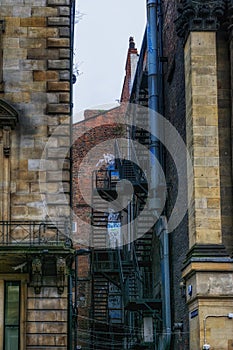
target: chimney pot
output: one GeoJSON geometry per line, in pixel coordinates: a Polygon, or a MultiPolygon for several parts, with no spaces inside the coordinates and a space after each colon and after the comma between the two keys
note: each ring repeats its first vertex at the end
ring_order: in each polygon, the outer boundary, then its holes
{"type": "Polygon", "coordinates": [[[131,36],[129,39],[129,47],[130,49],[134,49],[135,47],[134,38],[131,36]]]}

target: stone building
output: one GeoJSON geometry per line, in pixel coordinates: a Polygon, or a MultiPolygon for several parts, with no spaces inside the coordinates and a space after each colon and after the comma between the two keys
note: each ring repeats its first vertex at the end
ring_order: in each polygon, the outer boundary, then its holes
{"type": "MultiPolygon", "coordinates": [[[[163,39],[164,47],[163,55],[168,58],[164,78],[164,114],[175,126],[184,139],[192,161],[193,171],[192,189],[188,180],[188,195],[190,202],[187,216],[171,235],[171,254],[173,287],[171,297],[173,301],[173,325],[182,321],[184,326],[182,338],[174,337],[174,348],[186,349],[183,344],[186,337],[190,349],[202,349],[205,344],[210,345],[210,349],[232,349],[232,314],[233,307],[232,250],[233,246],[232,227],[232,105],[232,40],[231,31],[232,1],[185,1],[175,2],[164,1],[164,17],[163,39]],[[181,281],[185,292],[183,301],[177,296],[178,286],[181,281]],[[183,317],[180,311],[183,310],[183,317]]],[[[167,165],[168,183],[174,178],[173,165],[168,161],[167,165]]],[[[176,188],[170,189],[170,207],[174,202],[176,188]]]]}
{"type": "MultiPolygon", "coordinates": [[[[191,162],[191,173],[188,158],[183,163],[182,169],[187,169],[186,180],[183,189],[185,198],[187,190],[187,214],[180,217],[179,225],[170,231],[168,239],[169,248],[166,252],[169,256],[170,267],[167,273],[171,285],[169,293],[164,280],[164,269],[160,270],[166,255],[158,251],[158,246],[166,244],[156,238],[152,242],[151,254],[152,258],[151,267],[155,285],[154,294],[161,297],[162,328],[155,327],[156,338],[160,338],[159,332],[164,333],[167,338],[164,344],[157,342],[158,349],[170,348],[175,349],[232,349],[232,312],[233,308],[232,249],[233,244],[232,233],[232,96],[232,1],[202,1],[147,1],[148,21],[147,30],[140,55],[130,102],[147,106],[163,115],[176,129],[183,140],[189,153],[191,162]],[[170,313],[166,310],[170,302],[170,313]]],[[[170,130],[164,129],[165,138],[159,134],[166,149],[172,143],[170,152],[157,143],[164,156],[157,154],[166,175],[167,199],[163,214],[169,222],[175,206],[179,217],[179,209],[175,204],[179,194],[181,168],[177,168],[177,154],[181,145],[170,139],[170,130]]],[[[136,141],[146,143],[145,132],[133,136],[136,141]]],[[[153,144],[159,141],[150,134],[148,146],[153,153],[153,144]]],[[[153,197],[161,198],[159,184],[154,189],[153,197]]],[[[155,236],[160,237],[160,222],[154,229],[155,236]]],[[[148,112],[148,122],[152,123],[148,112]]]]}
{"type": "MultiPolygon", "coordinates": [[[[232,8],[232,1],[147,0],[148,23],[130,93],[121,96],[123,101],[128,99],[134,106],[127,109],[126,117],[133,110],[133,127],[128,124],[128,137],[137,143],[135,147],[129,142],[129,161],[119,161],[113,171],[119,171],[119,180],[130,180],[135,191],[131,201],[121,212],[117,223],[122,229],[126,216],[129,224],[127,233],[133,240],[117,247],[108,246],[92,253],[91,270],[101,278],[92,291],[93,300],[91,318],[94,323],[91,336],[96,341],[91,343],[91,349],[170,349],[179,350],[213,349],[230,350],[233,346],[232,330],[233,318],[232,201],[232,8]],[[158,168],[154,168],[150,157],[145,159],[145,148],[139,148],[140,143],[157,157],[166,176],[166,184],[161,181],[162,175],[157,176],[158,168]],[[160,212],[159,219],[142,235],[143,227],[160,212]],[[144,216],[144,221],[133,223],[144,209],[148,199],[149,207],[144,216]],[[134,151],[145,166],[141,171],[135,164],[134,151]],[[161,120],[166,127],[155,137],[153,128],[158,127],[161,120]],[[150,182],[145,182],[145,168],[151,175],[150,182]],[[174,126],[180,136],[177,140],[170,125],[174,126]],[[165,196],[164,186],[167,190],[165,207],[160,208],[165,196]],[[166,118],[159,119],[157,111],[166,118]],[[178,224],[172,226],[171,219],[178,224]],[[186,146],[181,153],[181,145],[186,146]],[[180,206],[175,202],[181,199],[180,206]],[[181,211],[183,205],[187,211],[181,211]]],[[[100,235],[102,240],[106,239],[109,225],[109,217],[106,209],[97,215],[92,211],[93,237],[100,235]],[[104,223],[100,231],[100,222],[104,223]]],[[[116,199],[116,180],[96,185],[97,191],[108,203],[116,199]]],[[[119,151],[114,155],[119,158],[119,151]]]]}
{"type": "Polygon", "coordinates": [[[72,75],[72,56],[74,13],[75,0],[0,0],[0,160],[1,164],[0,175],[0,320],[0,349],[26,350],[51,348],[64,350],[72,348],[72,299],[71,266],[73,257],[72,240],[70,229],[70,142],[72,94],[70,83],[72,75]]]}

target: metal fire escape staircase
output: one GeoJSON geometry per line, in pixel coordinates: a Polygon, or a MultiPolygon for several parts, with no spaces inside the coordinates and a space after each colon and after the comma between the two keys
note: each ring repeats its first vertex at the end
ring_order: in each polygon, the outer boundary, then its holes
{"type": "MultiPolygon", "coordinates": [[[[123,311],[132,312],[154,312],[161,309],[161,301],[153,298],[152,293],[151,252],[153,234],[151,229],[144,233],[144,220],[153,224],[150,211],[146,211],[143,216],[143,220],[139,220],[138,227],[134,227],[134,238],[123,247],[116,246],[114,250],[109,244],[108,235],[108,222],[109,210],[112,201],[116,201],[117,195],[116,190],[116,186],[119,180],[127,180],[132,184],[134,191],[132,202],[134,216],[136,217],[144,208],[148,194],[148,187],[145,176],[141,168],[136,164],[139,164],[133,144],[129,142],[130,150],[130,160],[125,153],[127,151],[121,147],[116,142],[116,159],[115,163],[118,174],[118,180],[116,174],[116,170],[101,170],[97,171],[93,174],[92,221],[92,244],[94,248],[92,254],[92,273],[93,277],[92,292],[93,297],[92,304],[92,315],[93,323],[92,327],[93,349],[104,349],[108,348],[115,349],[122,348],[122,342],[124,336],[132,337],[136,336],[135,331],[129,328],[122,332],[123,315],[123,311]],[[122,315],[115,323],[111,318],[109,303],[110,285],[114,285],[120,296],[123,304],[121,308],[122,315]],[[103,338],[106,345],[103,346],[103,338]]],[[[139,154],[143,161],[144,154],[139,154]]],[[[125,208],[126,213],[130,208],[125,208]]],[[[117,213],[117,207],[113,208],[117,213]]]]}
{"type": "MultiPolygon", "coordinates": [[[[123,303],[122,310],[136,318],[143,319],[143,315],[161,315],[161,300],[154,298],[153,292],[152,261],[152,250],[153,228],[145,229],[145,222],[153,227],[153,218],[149,210],[143,211],[143,217],[135,225],[132,221],[144,210],[148,197],[148,186],[143,169],[148,169],[148,152],[150,145],[150,134],[144,124],[148,117],[145,118],[145,112],[135,108],[134,119],[129,133],[130,138],[145,147],[145,152],[129,139],[124,146],[116,143],[115,156],[115,165],[119,175],[119,180],[125,180],[130,182],[133,188],[133,194],[131,203],[125,210],[126,214],[131,216],[131,239],[124,247],[110,250],[108,239],[108,210],[111,202],[117,199],[116,186],[118,182],[115,177],[114,170],[105,170],[94,172],[94,178],[92,212],[92,243],[94,247],[92,258],[93,280],[93,321],[92,334],[99,335],[101,340],[105,339],[105,347],[98,339],[92,349],[115,349],[122,348],[123,336],[129,338],[130,349],[149,349],[150,345],[144,344],[139,330],[142,324],[135,329],[124,323],[125,330],[124,335],[119,335],[119,327],[112,327],[109,309],[109,285],[114,284],[121,294],[123,303]]],[[[143,56],[140,56],[132,93],[131,102],[138,103],[142,106],[147,106],[148,97],[147,70],[146,61],[143,56]]],[[[143,44],[144,50],[147,44],[145,35],[143,44]]],[[[121,322],[125,322],[122,315],[121,322]]]]}
{"type": "MultiPolygon", "coordinates": [[[[127,312],[135,313],[139,313],[140,315],[157,314],[159,318],[161,314],[161,299],[154,298],[153,291],[152,260],[153,221],[153,218],[149,209],[145,206],[148,199],[148,184],[143,169],[147,168],[146,164],[148,155],[148,152],[144,152],[140,146],[137,150],[135,143],[128,141],[129,158],[127,161],[121,146],[117,145],[117,158],[121,160],[118,165],[120,178],[130,181],[134,188],[134,197],[131,204],[133,213],[132,224],[133,238],[128,247],[123,250],[121,265],[122,267],[123,295],[124,307],[127,312]],[[135,223],[134,219],[143,211],[142,219],[135,223]],[[149,225],[150,229],[145,230],[149,225]]],[[[150,345],[144,343],[137,330],[133,329],[129,329],[129,339],[137,339],[137,341],[132,341],[131,349],[135,349],[142,348],[149,349],[150,345]]],[[[145,146],[149,145],[150,134],[146,131],[135,128],[133,138],[145,146]]],[[[141,117],[139,111],[139,116],[136,114],[137,117],[141,117]]]]}
{"type": "MultiPolygon", "coordinates": [[[[122,349],[122,340],[124,335],[124,331],[122,327],[123,320],[122,305],[121,272],[121,268],[119,261],[120,248],[116,245],[115,247],[111,246],[108,233],[109,214],[112,210],[117,211],[116,206],[112,207],[111,202],[116,199],[116,185],[119,178],[116,171],[107,169],[97,171],[93,173],[92,217],[92,265],[92,316],[92,349],[104,350],[105,349],[122,349]]],[[[116,222],[119,223],[120,217],[120,213],[116,222]]]]}
{"type": "MultiPolygon", "coordinates": [[[[153,254],[152,246],[154,238],[153,216],[149,209],[143,213],[143,220],[138,221],[138,226],[134,228],[137,237],[131,245],[131,249],[133,258],[133,265],[132,274],[128,276],[125,281],[125,307],[129,312],[138,313],[141,322],[143,322],[143,317],[150,315],[155,316],[159,323],[161,323],[162,317],[162,304],[161,295],[154,293],[158,290],[152,274],[153,254]],[[145,222],[149,223],[151,219],[151,228],[145,232],[145,222]]],[[[143,169],[150,169],[150,157],[148,160],[148,152],[144,152],[142,147],[137,147],[138,144],[143,145],[145,149],[150,150],[151,140],[151,136],[149,130],[149,125],[145,125],[149,120],[146,107],[148,106],[148,85],[147,62],[144,55],[140,55],[130,102],[133,109],[133,122],[129,132],[131,141],[133,140],[134,149],[131,153],[135,159],[134,153],[136,153],[139,163],[143,169]]],[[[136,186],[135,191],[136,199],[133,210],[135,218],[144,208],[149,193],[145,193],[140,186],[136,186]]],[[[145,344],[139,331],[134,338],[138,339],[131,343],[131,349],[151,349],[152,344],[145,344]]],[[[142,47],[142,52],[146,52],[147,44],[147,36],[145,35],[142,47]]]]}

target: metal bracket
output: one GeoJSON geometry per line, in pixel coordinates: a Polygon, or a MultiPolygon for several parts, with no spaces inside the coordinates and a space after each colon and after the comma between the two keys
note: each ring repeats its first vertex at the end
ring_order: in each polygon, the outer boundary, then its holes
{"type": "Polygon", "coordinates": [[[38,257],[37,257],[32,260],[32,282],[34,289],[35,293],[38,294],[41,292],[42,282],[42,262],[40,258],[38,257]]]}
{"type": "Polygon", "coordinates": [[[56,262],[57,272],[57,283],[58,293],[61,294],[64,292],[65,279],[66,271],[66,260],[64,258],[60,257],[58,257],[56,262]]]}
{"type": "Polygon", "coordinates": [[[11,128],[9,127],[3,127],[3,148],[4,156],[8,158],[10,156],[11,146],[10,133],[11,135],[11,128]]]}

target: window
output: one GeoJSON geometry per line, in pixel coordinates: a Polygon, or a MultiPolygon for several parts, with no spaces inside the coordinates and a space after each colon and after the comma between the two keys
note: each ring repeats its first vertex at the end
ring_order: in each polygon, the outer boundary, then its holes
{"type": "Polygon", "coordinates": [[[4,350],[19,350],[20,339],[20,286],[20,282],[15,282],[6,281],[5,284],[5,288],[4,311],[4,350]]]}

